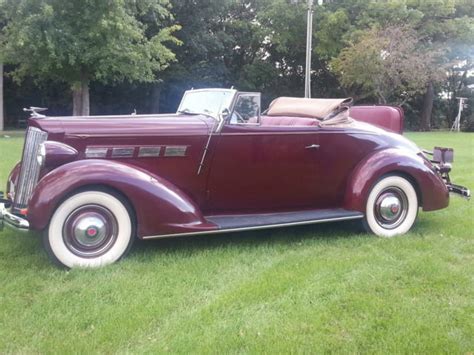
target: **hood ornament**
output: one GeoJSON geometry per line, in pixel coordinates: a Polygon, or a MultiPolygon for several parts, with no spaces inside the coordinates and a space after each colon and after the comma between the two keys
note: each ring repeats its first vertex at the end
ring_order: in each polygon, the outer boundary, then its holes
{"type": "Polygon", "coordinates": [[[27,112],[31,112],[31,117],[34,118],[45,118],[46,116],[42,114],[39,113],[47,110],[47,108],[44,108],[31,106],[30,108],[23,108],[23,111],[27,112]]]}

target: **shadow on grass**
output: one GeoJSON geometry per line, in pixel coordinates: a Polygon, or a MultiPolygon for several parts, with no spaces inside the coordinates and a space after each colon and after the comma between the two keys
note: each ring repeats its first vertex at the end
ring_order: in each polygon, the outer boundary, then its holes
{"type": "MultiPolygon", "coordinates": [[[[321,243],[327,243],[332,244],[342,240],[360,237],[364,232],[360,221],[347,221],[336,223],[328,223],[272,229],[204,235],[148,240],[137,240],[131,252],[129,257],[136,255],[163,253],[166,254],[185,254],[220,248],[231,249],[254,248],[265,246],[289,246],[308,241],[316,240],[321,243]]],[[[363,234],[364,237],[371,238],[368,234],[363,234]]]]}
{"type": "MultiPolygon", "coordinates": [[[[246,249],[255,249],[268,247],[273,248],[291,248],[302,243],[315,243],[329,245],[333,245],[343,240],[349,240],[372,237],[366,234],[361,234],[363,230],[360,221],[346,221],[337,223],[328,223],[253,231],[228,233],[150,240],[137,240],[125,260],[141,263],[147,263],[151,259],[162,255],[182,257],[199,253],[220,249],[235,251],[246,249]]],[[[20,233],[9,230],[4,234],[0,233],[4,243],[0,254],[3,258],[3,268],[11,272],[20,270],[26,266],[36,270],[49,272],[53,270],[61,271],[49,259],[42,245],[42,234],[33,232],[20,233]],[[7,258],[15,263],[7,262],[7,258]]]]}

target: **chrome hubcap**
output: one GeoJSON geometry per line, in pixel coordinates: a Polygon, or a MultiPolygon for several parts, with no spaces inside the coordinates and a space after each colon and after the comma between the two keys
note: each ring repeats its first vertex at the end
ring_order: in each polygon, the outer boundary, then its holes
{"type": "Polygon", "coordinates": [[[63,232],[63,238],[68,249],[76,255],[83,257],[96,257],[105,254],[112,246],[117,238],[118,230],[118,224],[112,213],[107,209],[101,206],[95,205],[86,205],[77,209],[69,215],[64,225],[63,232]]]}
{"type": "Polygon", "coordinates": [[[100,243],[106,236],[106,222],[102,216],[95,213],[92,213],[87,216],[82,216],[76,221],[73,232],[74,234],[74,238],[81,244],[87,246],[93,246],[100,243]]]}
{"type": "Polygon", "coordinates": [[[380,214],[383,219],[388,221],[392,221],[396,219],[399,215],[401,211],[401,202],[395,195],[389,194],[388,196],[384,196],[381,200],[379,206],[380,214]]]}
{"type": "Polygon", "coordinates": [[[405,219],[408,208],[408,200],[404,192],[398,188],[388,188],[380,193],[376,200],[374,208],[374,214],[378,224],[384,228],[389,229],[393,229],[399,226],[405,219]]]}

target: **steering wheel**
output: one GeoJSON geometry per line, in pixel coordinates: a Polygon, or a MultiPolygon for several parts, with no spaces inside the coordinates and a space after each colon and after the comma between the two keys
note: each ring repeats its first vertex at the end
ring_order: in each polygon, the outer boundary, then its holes
{"type": "Polygon", "coordinates": [[[237,123],[246,123],[246,122],[242,116],[236,111],[233,111],[232,115],[231,122],[234,121],[234,114],[235,116],[236,121],[237,119],[237,123]]]}

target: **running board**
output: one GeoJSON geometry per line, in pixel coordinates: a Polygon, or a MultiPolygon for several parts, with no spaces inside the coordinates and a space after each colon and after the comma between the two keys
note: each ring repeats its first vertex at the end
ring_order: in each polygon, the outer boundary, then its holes
{"type": "Polygon", "coordinates": [[[206,217],[207,221],[211,222],[218,226],[217,230],[202,231],[162,235],[142,237],[144,239],[153,239],[197,235],[211,234],[231,232],[256,230],[285,227],[338,221],[360,219],[364,217],[363,213],[355,211],[351,211],[343,209],[325,209],[323,210],[312,210],[293,212],[272,213],[264,214],[228,215],[219,215],[206,217]]]}

